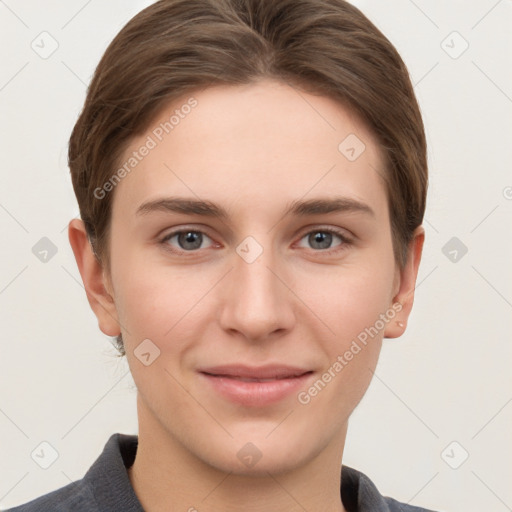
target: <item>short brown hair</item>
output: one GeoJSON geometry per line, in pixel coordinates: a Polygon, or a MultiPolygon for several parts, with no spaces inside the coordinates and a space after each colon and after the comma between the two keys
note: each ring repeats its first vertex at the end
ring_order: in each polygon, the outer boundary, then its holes
{"type": "MultiPolygon", "coordinates": [[[[222,84],[242,85],[266,78],[275,79],[306,91],[334,99],[356,112],[379,141],[385,160],[384,178],[386,185],[395,259],[402,269],[406,262],[408,246],[415,228],[422,224],[425,209],[428,178],[425,134],[420,111],[406,66],[392,44],[363,13],[345,0],[160,0],[142,11],[129,21],[109,45],[97,67],[89,87],[84,107],[70,137],[68,160],[81,217],[96,256],[110,274],[110,263],[108,247],[113,191],[99,200],[94,192],[111,178],[125,149],[134,136],[143,134],[163,106],[195,90],[222,84]]],[[[122,339],[119,335],[117,347],[124,354],[122,339]]]]}

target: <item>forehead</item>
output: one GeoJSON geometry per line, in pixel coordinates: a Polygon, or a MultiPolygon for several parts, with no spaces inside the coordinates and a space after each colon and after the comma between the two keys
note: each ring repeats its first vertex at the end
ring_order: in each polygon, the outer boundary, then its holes
{"type": "Polygon", "coordinates": [[[309,94],[289,85],[273,81],[262,82],[240,86],[216,86],[192,93],[163,107],[143,135],[134,138],[123,156],[121,165],[138,153],[136,162],[116,188],[114,198],[114,211],[121,209],[123,215],[133,215],[141,202],[167,195],[195,196],[247,208],[266,203],[269,211],[275,202],[288,203],[302,196],[334,192],[370,202],[377,211],[386,207],[384,184],[381,177],[384,172],[380,149],[377,141],[365,125],[352,111],[330,98],[309,94]]]}

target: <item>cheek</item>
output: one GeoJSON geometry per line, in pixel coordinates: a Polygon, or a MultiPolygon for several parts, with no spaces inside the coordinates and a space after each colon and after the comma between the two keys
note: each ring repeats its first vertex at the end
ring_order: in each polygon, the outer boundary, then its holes
{"type": "Polygon", "coordinates": [[[126,344],[135,344],[146,338],[153,339],[161,348],[165,346],[168,351],[168,340],[173,340],[173,347],[179,348],[179,340],[185,325],[190,329],[191,319],[196,318],[199,310],[198,305],[207,293],[213,281],[204,273],[191,267],[174,268],[149,264],[137,264],[125,265],[126,270],[125,274],[117,276],[122,284],[118,288],[118,295],[119,299],[116,304],[122,325],[128,333],[125,340],[126,344]]]}
{"type": "MultiPolygon", "coordinates": [[[[376,367],[382,343],[382,338],[386,322],[393,321],[394,315],[389,299],[393,280],[393,267],[391,259],[389,265],[370,265],[366,268],[351,269],[339,267],[336,271],[332,270],[329,279],[309,279],[309,284],[302,289],[301,293],[305,293],[308,287],[308,303],[327,328],[319,339],[326,357],[324,371],[310,393],[306,390],[309,396],[304,397],[304,403],[310,398],[312,402],[322,403],[326,410],[335,414],[339,421],[343,421],[345,412],[353,409],[360,400],[368,387],[372,377],[372,372],[376,367]],[[314,280],[316,287],[311,286],[314,280]]],[[[307,285],[307,277],[302,282],[307,285]]]]}
{"type": "Polygon", "coordinates": [[[160,268],[158,272],[147,269],[143,272],[132,272],[124,282],[122,290],[121,311],[120,319],[123,327],[123,336],[129,366],[138,390],[147,398],[146,402],[156,408],[160,407],[164,410],[166,401],[172,399],[175,408],[186,407],[189,399],[179,384],[180,365],[201,338],[199,332],[203,324],[204,312],[199,303],[208,290],[206,283],[210,281],[199,273],[189,271],[180,273],[173,269],[160,268]],[[142,354],[149,352],[149,364],[145,366],[142,354]]]}
{"type": "Polygon", "coordinates": [[[325,294],[316,293],[317,304],[323,321],[330,329],[319,340],[325,355],[323,368],[317,379],[309,389],[305,389],[297,399],[300,405],[318,412],[314,414],[325,415],[334,426],[340,428],[363,397],[372,379],[382,345],[383,326],[381,317],[388,309],[388,288],[366,274],[358,278],[346,279],[343,285],[331,285],[325,294]]]}
{"type": "Polygon", "coordinates": [[[316,323],[325,325],[326,339],[331,348],[329,352],[340,350],[351,340],[367,327],[373,326],[381,314],[385,312],[391,305],[389,301],[391,294],[393,282],[393,266],[380,263],[366,266],[332,266],[314,274],[310,272],[304,272],[296,278],[297,295],[302,298],[309,309],[311,318],[316,317],[316,323]]]}

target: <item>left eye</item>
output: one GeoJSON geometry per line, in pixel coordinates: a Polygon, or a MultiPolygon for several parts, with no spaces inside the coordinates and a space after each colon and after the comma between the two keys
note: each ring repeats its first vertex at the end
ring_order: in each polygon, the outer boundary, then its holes
{"type": "Polygon", "coordinates": [[[306,234],[301,240],[307,239],[307,242],[315,249],[323,250],[327,250],[332,249],[331,245],[333,241],[333,237],[337,237],[342,242],[338,246],[348,245],[351,242],[343,235],[333,230],[322,229],[312,231],[306,234]]]}

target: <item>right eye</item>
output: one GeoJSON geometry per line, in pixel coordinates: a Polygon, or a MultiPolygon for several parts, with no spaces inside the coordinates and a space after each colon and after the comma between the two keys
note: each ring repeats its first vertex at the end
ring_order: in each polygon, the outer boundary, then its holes
{"type": "Polygon", "coordinates": [[[201,249],[205,238],[211,241],[210,237],[201,231],[189,229],[183,229],[179,230],[176,230],[166,235],[160,242],[166,246],[171,246],[171,250],[178,252],[197,252],[198,249],[201,249]],[[178,247],[174,244],[170,243],[174,238],[178,246],[178,247]]]}

